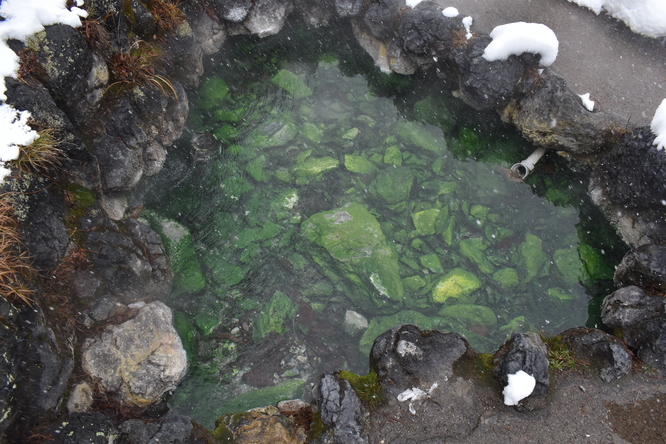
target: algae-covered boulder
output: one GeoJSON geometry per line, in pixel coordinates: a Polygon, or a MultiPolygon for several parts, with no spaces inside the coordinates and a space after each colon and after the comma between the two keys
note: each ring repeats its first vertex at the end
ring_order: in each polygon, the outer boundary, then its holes
{"type": "Polygon", "coordinates": [[[425,210],[420,212],[412,213],[412,220],[415,228],[418,235],[422,236],[432,235],[436,233],[435,224],[440,214],[440,210],[435,208],[433,209],[425,210]]]}
{"type": "Polygon", "coordinates": [[[403,279],[403,284],[406,289],[412,291],[416,291],[426,286],[426,282],[421,276],[415,275],[417,276],[411,276],[403,279]]]}
{"type": "Polygon", "coordinates": [[[353,155],[344,155],[344,162],[345,168],[349,171],[360,174],[373,174],[377,172],[377,168],[374,163],[368,160],[361,156],[353,155]]]}
{"type": "Polygon", "coordinates": [[[224,80],[218,77],[210,77],[202,81],[198,91],[200,99],[197,105],[203,110],[208,110],[220,106],[228,94],[229,93],[229,89],[224,80]]]}
{"type": "Polygon", "coordinates": [[[405,121],[401,121],[394,126],[395,133],[399,140],[406,145],[415,147],[426,153],[442,155],[446,150],[447,146],[446,142],[442,137],[438,137],[432,134],[422,125],[415,122],[405,121]]]}
{"type": "Polygon", "coordinates": [[[498,322],[495,314],[489,307],[471,304],[456,304],[443,307],[438,314],[443,317],[455,320],[460,322],[467,326],[476,325],[480,325],[491,329],[496,327],[498,322]]]}
{"type": "Polygon", "coordinates": [[[432,301],[436,303],[443,303],[451,297],[458,298],[469,295],[481,287],[482,283],[475,275],[468,271],[461,268],[454,268],[437,282],[432,290],[431,297],[432,301]]]}
{"type": "Polygon", "coordinates": [[[546,291],[551,299],[556,305],[565,307],[571,302],[577,299],[577,295],[571,291],[569,291],[559,288],[550,288],[546,291]]]}
{"type": "Polygon", "coordinates": [[[173,280],[172,295],[179,295],[185,293],[194,293],[203,289],[206,285],[206,280],[202,272],[201,267],[195,249],[191,234],[187,228],[174,220],[163,217],[154,212],[148,211],[144,211],[143,216],[149,221],[151,226],[160,236],[167,252],[173,272],[173,280]]]}
{"type": "Polygon", "coordinates": [[[273,83],[290,93],[295,99],[300,99],[311,95],[312,91],[299,76],[288,70],[282,68],[271,80],[273,83]]]}
{"type": "Polygon", "coordinates": [[[512,268],[504,268],[495,272],[492,277],[497,282],[498,282],[503,289],[508,290],[515,288],[520,284],[520,280],[518,274],[516,270],[512,268]]]}
{"type": "Polygon", "coordinates": [[[393,205],[399,203],[408,199],[414,182],[414,175],[410,169],[402,166],[394,166],[381,170],[371,185],[371,190],[389,204],[393,205]]]}
{"type": "Polygon", "coordinates": [[[253,336],[254,340],[259,340],[265,338],[269,333],[274,332],[278,334],[283,334],[285,330],[285,323],[292,319],[296,311],[295,307],[288,295],[280,291],[276,291],[272,298],[262,308],[254,325],[253,336]]]}
{"type": "Polygon", "coordinates": [[[306,178],[311,178],[316,179],[321,178],[324,173],[338,168],[339,163],[338,160],[328,156],[323,156],[325,157],[310,158],[301,163],[297,164],[294,168],[293,172],[297,177],[306,178]]]}
{"type": "Polygon", "coordinates": [[[525,235],[525,240],[518,246],[518,264],[525,277],[525,282],[529,282],[535,277],[547,273],[548,258],[542,248],[542,240],[537,236],[529,233],[525,235]]]}
{"type": "Polygon", "coordinates": [[[571,247],[571,248],[556,250],[553,255],[553,261],[564,282],[570,285],[574,285],[579,282],[581,275],[581,263],[578,252],[575,248],[571,247]]]}
{"type": "MultiPolygon", "coordinates": [[[[302,397],[302,392],[305,385],[305,381],[300,379],[290,379],[274,386],[267,387],[254,390],[244,393],[226,402],[219,407],[214,408],[217,415],[223,415],[233,413],[245,412],[248,410],[259,407],[276,404],[280,401],[302,397]]],[[[224,422],[221,417],[217,422],[224,422]]]]}
{"type": "Polygon", "coordinates": [[[589,283],[599,280],[608,280],[613,278],[614,271],[606,262],[605,258],[593,248],[587,244],[581,243],[578,248],[578,250],[583,267],[582,268],[582,277],[584,282],[589,283]]]}
{"type": "Polygon", "coordinates": [[[244,143],[250,147],[260,149],[281,146],[292,140],[298,133],[298,127],[291,121],[290,116],[287,115],[279,120],[270,120],[262,124],[254,130],[245,138],[244,143]]]}
{"type": "Polygon", "coordinates": [[[434,273],[443,273],[443,268],[438,254],[430,254],[428,255],[424,255],[419,258],[421,265],[429,270],[434,273]]]}
{"type": "Polygon", "coordinates": [[[383,158],[384,163],[393,165],[398,166],[403,164],[403,155],[401,151],[398,146],[393,145],[386,148],[383,158]]]}
{"type": "Polygon", "coordinates": [[[367,329],[361,338],[359,344],[359,349],[362,355],[368,356],[372,347],[375,338],[390,329],[401,324],[414,324],[424,330],[429,329],[433,329],[450,330],[450,322],[446,319],[439,317],[429,317],[419,312],[411,310],[406,310],[387,316],[382,316],[376,317],[371,320],[367,329]]]}
{"type": "Polygon", "coordinates": [[[350,280],[356,284],[356,290],[349,295],[359,307],[369,311],[391,307],[399,307],[403,301],[404,291],[398,270],[398,256],[396,250],[387,240],[376,218],[360,203],[351,203],[341,208],[315,214],[302,224],[302,232],[309,241],[325,249],[330,256],[328,261],[350,280]]]}
{"type": "Polygon", "coordinates": [[[472,261],[484,274],[491,274],[494,270],[493,265],[489,262],[484,253],[484,250],[488,247],[484,245],[482,238],[469,238],[462,240],[459,244],[459,249],[462,256],[472,261]]]}

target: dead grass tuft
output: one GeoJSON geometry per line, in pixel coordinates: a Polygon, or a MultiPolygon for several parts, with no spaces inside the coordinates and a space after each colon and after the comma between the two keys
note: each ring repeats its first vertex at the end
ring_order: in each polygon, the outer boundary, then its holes
{"type": "Polygon", "coordinates": [[[120,90],[132,89],[138,86],[151,86],[157,88],[165,95],[171,95],[177,99],[178,95],[172,83],[165,77],[156,73],[155,66],[161,55],[159,51],[151,45],[141,41],[136,41],[128,51],[110,55],[110,66],[113,82],[109,85],[108,89],[118,88],[120,90]]]}
{"type": "Polygon", "coordinates": [[[179,7],[180,3],[180,0],[149,0],[146,5],[155,18],[158,30],[161,34],[173,31],[176,27],[185,21],[185,15],[179,7]]]}
{"type": "Polygon", "coordinates": [[[32,298],[34,291],[28,286],[28,282],[36,275],[26,251],[23,248],[17,229],[17,224],[14,214],[14,207],[8,193],[0,195],[0,293],[7,301],[29,304],[33,302],[32,298]]]}
{"type": "Polygon", "coordinates": [[[39,137],[34,142],[27,146],[21,147],[18,158],[10,163],[24,173],[35,173],[44,175],[51,170],[59,166],[64,154],[61,149],[57,148],[58,143],[54,135],[55,131],[52,128],[38,129],[39,137]]]}

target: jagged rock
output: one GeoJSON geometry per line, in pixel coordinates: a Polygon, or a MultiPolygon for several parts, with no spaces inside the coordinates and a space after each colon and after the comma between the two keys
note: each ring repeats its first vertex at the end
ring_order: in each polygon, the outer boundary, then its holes
{"type": "Polygon", "coordinates": [[[341,17],[355,17],[360,13],[363,6],[366,2],[366,0],[335,0],[335,6],[337,14],[341,17]]]}
{"type": "Polygon", "coordinates": [[[82,356],[82,367],[91,377],[96,378],[107,392],[120,394],[122,400],[130,406],[143,407],[159,401],[164,394],[174,389],[185,375],[187,364],[187,357],[179,336],[173,327],[171,310],[161,302],[152,302],[139,309],[136,317],[120,324],[110,326],[98,337],[87,340],[83,347],[82,356]]]}
{"type": "Polygon", "coordinates": [[[382,41],[387,41],[395,36],[399,21],[397,19],[399,12],[400,0],[378,0],[369,3],[363,17],[363,22],[374,37],[382,41]]]}
{"type": "Polygon", "coordinates": [[[115,222],[98,213],[85,218],[82,226],[83,230],[96,229],[86,233],[86,245],[89,251],[89,258],[93,266],[90,274],[101,282],[94,294],[99,295],[109,294],[121,302],[129,304],[138,300],[165,300],[171,291],[172,275],[160,236],[144,224],[132,219],[115,222]]]}
{"type": "Polygon", "coordinates": [[[666,290],[666,245],[659,245],[649,244],[637,247],[625,255],[615,272],[614,281],[618,287],[622,287],[634,285],[642,288],[666,290]]]}
{"type": "Polygon", "coordinates": [[[193,427],[192,420],[188,417],[176,414],[171,411],[165,416],[157,421],[144,422],[138,419],[132,419],[122,422],[119,426],[121,434],[121,442],[125,444],[144,444],[149,443],[172,444],[190,444],[192,440],[193,427]]]}
{"type": "Polygon", "coordinates": [[[217,15],[220,19],[235,23],[240,23],[244,21],[253,5],[252,0],[215,0],[213,4],[217,15]]]}
{"type": "Polygon", "coordinates": [[[461,20],[457,18],[450,18],[443,16],[441,7],[431,2],[423,2],[404,14],[400,23],[399,34],[402,44],[402,48],[407,52],[418,56],[445,58],[455,46],[455,38],[465,32],[461,20]]]}
{"type": "Polygon", "coordinates": [[[51,438],[53,443],[60,444],[107,444],[116,441],[120,435],[119,431],[112,420],[104,414],[99,412],[93,412],[89,413],[72,413],[57,424],[46,431],[51,438]]]}
{"type": "Polygon", "coordinates": [[[340,379],[330,374],[324,374],[318,382],[315,396],[321,416],[322,422],[333,428],[322,441],[328,443],[335,444],[368,443],[367,439],[363,435],[363,413],[360,400],[348,381],[340,379]]]}
{"type": "Polygon", "coordinates": [[[265,37],[276,34],[281,30],[287,17],[293,11],[293,5],[291,0],[256,0],[246,19],[243,24],[251,33],[261,37],[265,37]]]}
{"type": "Polygon", "coordinates": [[[144,4],[137,0],[130,0],[123,3],[125,13],[125,17],[129,22],[130,28],[142,39],[150,39],[157,31],[157,23],[154,17],[144,4]]]}
{"type": "MultiPolygon", "coordinates": [[[[563,150],[572,155],[588,154],[599,150],[604,143],[604,138],[599,136],[602,130],[613,126],[622,127],[619,117],[600,111],[590,112],[583,106],[579,96],[568,88],[565,80],[555,75],[545,73],[529,81],[526,80],[521,88],[528,95],[515,103],[511,104],[502,111],[503,119],[514,123],[519,130],[527,139],[540,146],[552,149],[563,150]]],[[[535,68],[535,64],[531,62],[530,67],[535,68]]],[[[533,70],[531,76],[536,76],[533,70]]],[[[530,55],[523,54],[523,58],[530,55]]]]}
{"type": "MultiPolygon", "coordinates": [[[[182,5],[183,10],[186,15],[191,26],[196,44],[201,47],[203,55],[209,55],[218,52],[226,40],[227,33],[226,28],[222,22],[213,17],[204,10],[187,3],[182,5]]],[[[216,2],[214,2],[212,7],[216,8],[216,2]]]]}
{"type": "Polygon", "coordinates": [[[628,286],[620,289],[605,298],[602,307],[601,317],[605,325],[612,328],[620,329],[623,338],[627,345],[634,350],[636,355],[647,364],[666,370],[666,311],[664,298],[659,296],[651,296],[643,290],[634,286],[628,286]]]}
{"type": "Polygon", "coordinates": [[[521,401],[515,408],[528,411],[541,408],[545,406],[544,402],[548,392],[550,382],[548,354],[546,346],[542,340],[536,333],[529,332],[527,333],[515,333],[500,349],[495,355],[493,372],[505,388],[508,384],[508,375],[513,375],[521,370],[536,379],[536,385],[531,395],[521,401]]]}
{"type": "Polygon", "coordinates": [[[615,379],[619,379],[631,372],[632,366],[632,357],[623,344],[621,340],[598,329],[578,328],[572,328],[559,335],[564,343],[578,355],[581,360],[593,366],[599,373],[600,378],[606,382],[610,382],[615,379]]]}
{"type": "Polygon", "coordinates": [[[296,9],[304,19],[309,26],[316,27],[324,26],[328,25],[335,15],[335,9],[332,2],[313,2],[306,0],[295,0],[294,3],[296,9]]]}
{"type": "Polygon", "coordinates": [[[412,387],[429,387],[436,382],[440,383],[453,376],[453,365],[462,358],[471,356],[473,352],[465,339],[457,333],[443,333],[435,330],[422,332],[418,327],[410,324],[403,324],[395,327],[376,338],[370,354],[370,366],[377,374],[380,380],[386,382],[384,386],[387,391],[397,393],[412,387]]]}

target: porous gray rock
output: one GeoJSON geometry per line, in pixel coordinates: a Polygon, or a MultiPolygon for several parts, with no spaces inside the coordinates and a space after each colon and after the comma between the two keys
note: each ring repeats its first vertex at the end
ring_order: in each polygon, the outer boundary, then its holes
{"type": "Polygon", "coordinates": [[[626,254],[617,268],[614,275],[614,282],[618,287],[635,286],[648,289],[666,290],[666,245],[647,244],[637,247],[626,254]]]}
{"type": "Polygon", "coordinates": [[[619,289],[603,300],[601,316],[605,325],[618,330],[627,344],[642,361],[651,366],[661,369],[666,371],[666,302],[663,297],[650,295],[639,287],[631,286],[619,289]]]}
{"type": "Polygon", "coordinates": [[[354,17],[360,14],[361,11],[364,4],[367,3],[367,0],[335,0],[335,7],[337,14],[341,17],[354,17]]]}
{"type": "Polygon", "coordinates": [[[432,57],[443,58],[447,57],[451,51],[459,42],[455,42],[456,36],[460,37],[465,31],[460,19],[445,17],[442,13],[442,9],[431,2],[422,2],[414,8],[405,12],[400,23],[398,35],[402,43],[402,47],[407,53],[426,57],[432,60],[432,57]]]}
{"type": "Polygon", "coordinates": [[[610,382],[616,379],[619,379],[629,374],[632,368],[632,357],[624,344],[616,337],[597,329],[585,328],[572,328],[560,334],[563,343],[572,350],[584,362],[595,368],[598,373],[600,378],[605,382],[610,382]]]}
{"type": "Polygon", "coordinates": [[[253,4],[252,0],[214,0],[213,4],[217,15],[221,20],[225,20],[234,23],[240,23],[245,20],[253,4]]]}
{"type": "Polygon", "coordinates": [[[86,232],[85,238],[86,246],[89,251],[89,260],[93,265],[86,279],[92,283],[93,278],[100,283],[95,289],[93,294],[97,296],[108,295],[123,303],[128,304],[141,300],[165,300],[171,292],[172,273],[161,239],[151,228],[135,219],[127,219],[117,222],[108,218],[99,211],[92,210],[83,220],[82,227],[86,232]]]}
{"type": "Polygon", "coordinates": [[[284,25],[286,18],[293,10],[293,3],[289,0],[257,0],[253,2],[253,6],[243,24],[251,33],[261,37],[265,37],[276,34],[281,30],[284,25]]]}
{"type": "Polygon", "coordinates": [[[322,422],[333,429],[323,438],[322,442],[334,444],[360,444],[369,442],[363,436],[363,413],[360,400],[348,381],[336,377],[330,374],[323,374],[318,383],[315,397],[321,416],[322,422]]]}
{"type": "Polygon", "coordinates": [[[515,407],[519,410],[533,410],[545,407],[544,400],[548,393],[550,383],[548,354],[546,346],[538,334],[531,332],[526,333],[514,333],[499,350],[495,355],[493,372],[504,388],[508,385],[508,376],[522,371],[535,378],[536,384],[532,394],[523,400],[515,407]]]}
{"type": "Polygon", "coordinates": [[[128,406],[143,407],[158,402],[164,394],[175,389],[181,379],[185,376],[187,365],[187,357],[179,337],[172,325],[172,314],[170,309],[161,302],[156,301],[141,307],[134,318],[120,324],[109,326],[100,336],[86,341],[82,353],[82,367],[87,374],[99,381],[104,390],[111,393],[118,393],[128,406]]]}
{"type": "Polygon", "coordinates": [[[434,383],[440,383],[452,377],[454,364],[464,357],[469,357],[474,353],[465,339],[457,333],[444,333],[437,331],[422,331],[416,326],[409,324],[403,324],[395,327],[376,338],[370,354],[370,366],[377,374],[380,380],[386,382],[385,389],[392,393],[401,392],[411,387],[429,387],[434,383]]]}
{"type": "Polygon", "coordinates": [[[92,405],[94,400],[93,395],[93,391],[88,382],[84,381],[77,384],[71,390],[67,403],[67,409],[69,413],[80,412],[86,412],[92,405]]]}

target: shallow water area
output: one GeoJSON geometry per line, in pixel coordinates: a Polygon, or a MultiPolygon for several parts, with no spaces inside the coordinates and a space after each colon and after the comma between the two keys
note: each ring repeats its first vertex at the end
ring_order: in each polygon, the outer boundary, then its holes
{"type": "Polygon", "coordinates": [[[143,217],[163,238],[174,272],[173,292],[169,300],[191,364],[188,377],[171,399],[171,407],[211,428],[217,416],[304,395],[321,372],[347,369],[360,374],[367,372],[367,357],[375,337],[400,322],[463,334],[477,352],[493,352],[514,330],[553,333],[588,323],[588,303],[611,285],[613,268],[624,251],[607,223],[598,217],[585,196],[584,181],[568,170],[565,159],[549,153],[525,182],[507,173],[511,164],[526,158],[534,149],[495,118],[471,111],[435,78],[409,78],[379,74],[360,47],[329,29],[307,32],[295,28],[261,41],[243,37],[231,38],[219,60],[214,60],[191,106],[191,144],[185,141],[155,182],[143,217]],[[308,52],[297,49],[307,41],[313,44],[308,52]]]}

